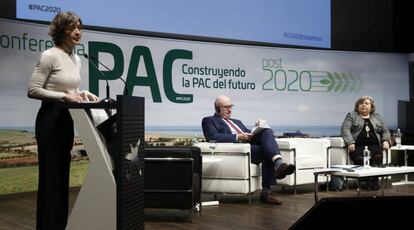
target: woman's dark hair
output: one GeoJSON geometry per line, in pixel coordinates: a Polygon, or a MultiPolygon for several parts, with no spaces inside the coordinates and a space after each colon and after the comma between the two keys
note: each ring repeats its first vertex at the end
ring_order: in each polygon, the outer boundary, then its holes
{"type": "Polygon", "coordinates": [[[74,28],[78,22],[79,22],[82,27],[82,22],[79,16],[72,12],[59,12],[53,19],[50,25],[49,30],[49,34],[51,37],[55,45],[60,45],[62,44],[64,39],[65,39],[65,30],[74,28]]]}
{"type": "Polygon", "coordinates": [[[359,98],[355,103],[354,111],[357,112],[358,112],[358,108],[359,104],[362,104],[366,99],[370,100],[371,105],[371,109],[370,114],[374,113],[376,109],[375,103],[373,98],[370,96],[363,96],[359,98]]]}

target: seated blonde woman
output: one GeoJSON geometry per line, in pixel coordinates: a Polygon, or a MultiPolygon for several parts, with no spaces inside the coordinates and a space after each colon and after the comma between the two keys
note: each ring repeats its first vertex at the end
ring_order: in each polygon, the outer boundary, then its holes
{"type": "MultiPolygon", "coordinates": [[[[385,123],[382,119],[379,114],[375,112],[375,103],[372,97],[368,96],[361,97],[355,102],[354,111],[348,113],[343,122],[341,130],[341,134],[348,148],[348,152],[353,163],[357,165],[363,165],[363,152],[366,145],[371,153],[370,165],[378,165],[382,164],[383,150],[388,150],[390,146],[390,141],[391,137],[390,132],[385,123]]],[[[374,178],[369,178],[367,182],[367,189],[379,190],[378,177],[374,178]]]]}

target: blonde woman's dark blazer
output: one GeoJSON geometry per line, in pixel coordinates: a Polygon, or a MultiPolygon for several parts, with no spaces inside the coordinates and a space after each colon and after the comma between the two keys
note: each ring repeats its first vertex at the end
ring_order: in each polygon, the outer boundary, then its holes
{"type": "MultiPolygon", "coordinates": [[[[359,114],[359,113],[354,111],[348,113],[343,122],[341,129],[341,134],[346,144],[346,145],[355,144],[356,139],[364,127],[365,121],[359,114]]],[[[378,140],[381,144],[385,141],[390,142],[391,137],[390,132],[385,123],[382,119],[378,113],[375,112],[371,114],[369,119],[373,127],[378,140]]]]}

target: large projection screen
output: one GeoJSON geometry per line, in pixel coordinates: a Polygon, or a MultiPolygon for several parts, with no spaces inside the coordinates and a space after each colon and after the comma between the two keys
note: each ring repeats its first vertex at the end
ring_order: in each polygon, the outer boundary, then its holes
{"type": "Polygon", "coordinates": [[[16,18],[43,21],[50,21],[57,12],[64,11],[73,11],[80,15],[85,25],[133,30],[210,38],[228,39],[242,41],[299,46],[323,48],[331,48],[331,5],[330,0],[263,0],[259,1],[243,0],[228,0],[224,1],[218,0],[203,1],[181,0],[172,1],[150,0],[135,1],[131,0],[116,1],[112,0],[92,0],[88,1],[74,0],[59,1],[49,0],[16,0],[16,18]]]}

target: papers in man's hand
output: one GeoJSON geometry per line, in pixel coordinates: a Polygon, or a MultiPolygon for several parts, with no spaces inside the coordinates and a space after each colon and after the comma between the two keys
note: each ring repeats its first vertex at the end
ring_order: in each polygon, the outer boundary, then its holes
{"type": "Polygon", "coordinates": [[[256,134],[260,132],[261,130],[271,128],[268,124],[267,121],[268,120],[260,119],[256,122],[256,125],[251,131],[252,134],[256,134]]]}

